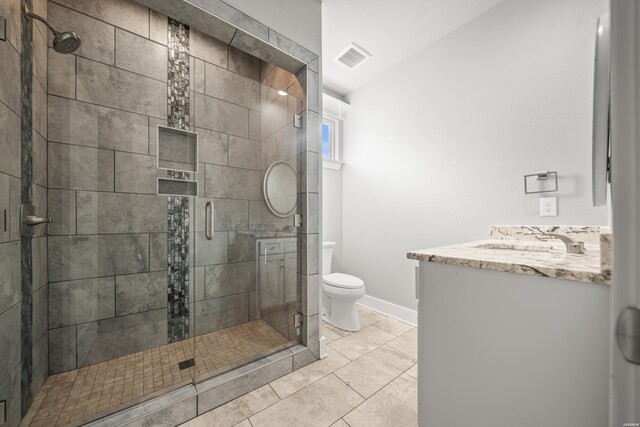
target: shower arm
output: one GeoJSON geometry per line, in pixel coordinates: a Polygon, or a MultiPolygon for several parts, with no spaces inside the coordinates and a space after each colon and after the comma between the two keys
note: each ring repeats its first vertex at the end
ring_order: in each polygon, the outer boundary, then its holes
{"type": "Polygon", "coordinates": [[[38,15],[34,14],[35,13],[30,12],[27,5],[25,5],[24,8],[24,15],[27,17],[32,18],[38,20],[43,23],[52,31],[54,35],[57,35],[61,33],[57,30],[46,20],[38,15]]]}

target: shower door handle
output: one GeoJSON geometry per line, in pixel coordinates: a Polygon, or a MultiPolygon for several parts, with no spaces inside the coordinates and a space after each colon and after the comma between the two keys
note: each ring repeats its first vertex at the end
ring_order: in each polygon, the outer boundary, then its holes
{"type": "Polygon", "coordinates": [[[205,236],[207,240],[212,240],[214,236],[214,215],[215,215],[213,207],[213,202],[209,201],[205,205],[205,236]]]}

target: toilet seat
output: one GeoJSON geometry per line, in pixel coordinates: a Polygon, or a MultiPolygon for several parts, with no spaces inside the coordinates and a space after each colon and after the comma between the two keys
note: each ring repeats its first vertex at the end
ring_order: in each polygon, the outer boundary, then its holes
{"type": "Polygon", "coordinates": [[[364,283],[362,280],[357,277],[346,274],[340,273],[332,273],[322,277],[323,282],[328,285],[346,289],[357,289],[363,287],[364,283]]]}

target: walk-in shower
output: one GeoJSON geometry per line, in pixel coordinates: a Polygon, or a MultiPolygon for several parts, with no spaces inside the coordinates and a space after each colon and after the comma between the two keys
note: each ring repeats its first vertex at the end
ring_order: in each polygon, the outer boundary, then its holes
{"type": "Polygon", "coordinates": [[[315,360],[319,353],[318,279],[319,255],[319,85],[317,56],[280,35],[269,44],[263,35],[274,31],[230,8],[224,20],[180,0],[166,2],[119,0],[116,8],[82,0],[10,1],[0,3],[0,16],[7,16],[7,42],[0,41],[0,73],[16,78],[0,81],[0,216],[0,297],[0,409],[4,409],[7,425],[126,424],[133,416],[153,424],[155,415],[165,424],[178,424],[315,360]],[[52,222],[39,225],[35,215],[52,222]]]}

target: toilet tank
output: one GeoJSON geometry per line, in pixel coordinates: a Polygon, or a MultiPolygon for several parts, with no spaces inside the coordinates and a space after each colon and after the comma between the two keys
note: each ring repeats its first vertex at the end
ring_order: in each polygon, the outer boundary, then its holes
{"type": "Polygon", "coordinates": [[[332,257],[333,251],[336,245],[336,242],[323,242],[322,255],[322,274],[323,276],[331,273],[331,267],[332,257]]]}

